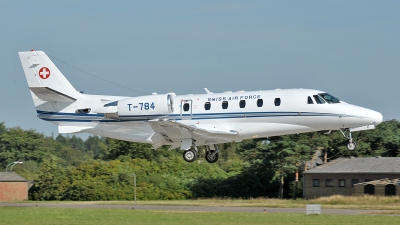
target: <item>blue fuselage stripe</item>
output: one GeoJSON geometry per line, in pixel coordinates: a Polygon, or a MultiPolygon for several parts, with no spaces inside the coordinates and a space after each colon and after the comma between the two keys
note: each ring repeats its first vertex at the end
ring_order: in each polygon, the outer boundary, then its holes
{"type": "Polygon", "coordinates": [[[329,117],[354,117],[351,115],[347,115],[328,113],[306,112],[300,112],[302,113],[294,112],[245,112],[223,113],[216,113],[190,114],[184,114],[181,116],[180,114],[164,115],[143,115],[121,116],[122,120],[119,120],[104,118],[104,114],[79,114],[73,113],[59,112],[37,111],[38,117],[44,120],[48,121],[71,122],[90,122],[94,121],[105,122],[114,122],[137,121],[146,121],[163,117],[176,120],[180,120],[183,118],[187,118],[191,116],[193,120],[204,120],[221,119],[250,118],[259,118],[263,117],[267,118],[274,117],[320,117],[324,116],[329,117]]]}

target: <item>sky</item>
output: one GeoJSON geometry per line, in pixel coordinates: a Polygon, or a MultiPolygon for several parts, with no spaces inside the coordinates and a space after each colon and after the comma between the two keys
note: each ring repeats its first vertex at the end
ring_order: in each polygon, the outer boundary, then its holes
{"type": "Polygon", "coordinates": [[[7,127],[18,127],[35,130],[46,135],[57,135],[57,126],[38,119],[17,52],[34,49],[44,51],[53,61],[77,90],[90,94],[137,96],[154,93],[196,94],[205,93],[205,87],[214,92],[246,90],[245,91],[296,88],[307,88],[325,91],[344,101],[381,112],[385,120],[394,119],[400,120],[400,105],[396,96],[400,96],[400,1],[318,1],[207,1],[156,1],[46,0],[26,1],[1,1],[0,14],[0,45],[3,50],[0,59],[1,76],[0,89],[0,122],[4,122],[7,127]]]}

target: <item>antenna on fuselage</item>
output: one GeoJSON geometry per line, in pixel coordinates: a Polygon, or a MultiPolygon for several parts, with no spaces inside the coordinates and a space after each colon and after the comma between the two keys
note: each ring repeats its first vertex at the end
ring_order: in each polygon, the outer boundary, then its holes
{"type": "Polygon", "coordinates": [[[211,92],[208,88],[204,88],[204,90],[205,90],[207,94],[213,94],[213,92],[211,92]]]}

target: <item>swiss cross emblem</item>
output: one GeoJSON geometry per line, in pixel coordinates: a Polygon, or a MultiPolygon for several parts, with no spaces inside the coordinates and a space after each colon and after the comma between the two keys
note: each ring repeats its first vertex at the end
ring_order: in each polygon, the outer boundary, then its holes
{"type": "Polygon", "coordinates": [[[39,70],[39,74],[40,78],[45,79],[49,78],[50,76],[50,71],[47,67],[43,67],[39,70]]]}

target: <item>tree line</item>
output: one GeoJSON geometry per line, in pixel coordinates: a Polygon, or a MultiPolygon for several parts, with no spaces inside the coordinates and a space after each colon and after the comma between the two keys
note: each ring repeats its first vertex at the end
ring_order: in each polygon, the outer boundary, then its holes
{"type": "Polygon", "coordinates": [[[204,159],[204,152],[200,147],[200,155],[198,160],[192,163],[186,163],[182,158],[182,152],[178,150],[167,150],[167,146],[157,150],[151,149],[151,145],[91,136],[85,140],[75,136],[65,136],[59,135],[55,138],[46,136],[33,130],[25,130],[17,127],[9,128],[0,123],[0,170],[4,170],[9,163],[19,160],[25,163],[12,167],[14,171],[29,180],[34,180],[34,185],[29,192],[30,199],[35,200],[133,200],[133,173],[137,178],[137,198],[143,200],[204,198],[219,197],[247,198],[258,197],[273,197],[288,198],[301,195],[301,182],[296,190],[294,184],[296,169],[300,173],[325,162],[341,157],[362,157],[375,156],[400,157],[400,123],[396,120],[390,120],[382,123],[374,130],[353,133],[353,138],[357,143],[357,150],[349,151],[346,147],[348,140],[338,131],[327,134],[320,132],[248,140],[238,143],[220,144],[220,160],[214,164],[207,163],[204,159]]]}

